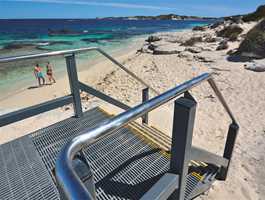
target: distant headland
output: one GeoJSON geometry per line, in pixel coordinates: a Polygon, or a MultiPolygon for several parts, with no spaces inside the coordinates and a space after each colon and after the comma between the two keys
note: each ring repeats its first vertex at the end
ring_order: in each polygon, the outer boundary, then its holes
{"type": "Polygon", "coordinates": [[[112,17],[96,18],[99,19],[109,19],[109,20],[113,19],[117,19],[122,20],[120,19],[127,20],[205,20],[218,19],[213,17],[208,17],[190,16],[183,15],[169,14],[164,14],[166,15],[149,16],[137,16],[119,17],[112,17]]]}
{"type": "Polygon", "coordinates": [[[113,17],[95,18],[98,19],[107,19],[112,20],[110,19],[116,20],[114,19],[133,20],[219,20],[217,19],[224,20],[231,20],[233,21],[241,19],[246,22],[256,20],[262,19],[264,17],[265,13],[265,5],[260,5],[255,12],[245,14],[241,14],[232,16],[216,17],[208,17],[194,16],[182,15],[172,14],[168,14],[153,16],[137,16],[117,17],[113,17]]]}

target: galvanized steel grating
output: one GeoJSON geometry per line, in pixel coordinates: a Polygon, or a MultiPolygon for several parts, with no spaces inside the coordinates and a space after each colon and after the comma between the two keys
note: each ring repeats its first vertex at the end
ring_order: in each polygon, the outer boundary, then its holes
{"type": "MultiPolygon", "coordinates": [[[[98,108],[95,108],[83,114],[85,115],[81,118],[70,118],[35,132],[30,135],[0,146],[0,199],[47,199],[51,200],[60,198],[56,186],[56,181],[54,177],[53,171],[57,155],[64,145],[86,128],[90,128],[109,118],[109,116],[98,108]]],[[[122,128],[115,132],[98,140],[97,142],[86,147],[83,151],[85,158],[89,163],[93,172],[96,187],[97,199],[103,200],[108,199],[140,199],[169,169],[169,159],[162,151],[149,141],[127,128],[122,128]]],[[[187,178],[187,183],[185,199],[188,199],[194,192],[198,185],[202,183],[199,177],[189,174],[187,178]]]]}
{"type": "MultiPolygon", "coordinates": [[[[97,199],[138,199],[144,195],[159,179],[164,174],[169,170],[169,159],[163,155],[160,149],[150,146],[147,142],[127,128],[122,128],[115,132],[86,147],[83,151],[86,158],[90,165],[93,172],[96,186],[97,199]]],[[[109,118],[109,116],[96,107],[84,114],[83,118],[74,118],[68,119],[36,132],[31,135],[33,142],[42,158],[45,165],[52,176],[56,158],[61,148],[71,139],[79,134],[85,128],[92,127],[101,122],[109,118]]],[[[186,195],[187,196],[192,192],[197,183],[192,176],[188,175],[188,185],[186,195]]]]}
{"type": "Polygon", "coordinates": [[[31,139],[27,137],[22,138],[18,139],[0,146],[0,199],[10,199],[14,200],[29,199],[50,199],[52,200],[59,199],[59,195],[55,186],[44,165],[36,151],[31,139]]]}
{"type": "MultiPolygon", "coordinates": [[[[89,162],[95,178],[98,199],[138,199],[151,188],[154,183],[169,169],[168,160],[159,153],[160,149],[154,149],[144,142],[141,138],[134,134],[127,128],[123,128],[91,145],[84,149],[84,154],[89,162]]],[[[47,168],[52,176],[55,163],[56,157],[62,147],[71,139],[77,135],[85,128],[91,127],[109,118],[110,117],[97,108],[94,108],[84,114],[84,117],[80,118],[74,118],[68,119],[36,132],[31,135],[33,141],[47,168]]]]}
{"type": "Polygon", "coordinates": [[[33,142],[43,161],[45,165],[49,171],[51,176],[54,178],[52,171],[54,167],[57,155],[60,151],[63,146],[73,138],[79,134],[85,128],[92,127],[97,124],[107,119],[107,115],[99,111],[98,107],[84,113],[84,116],[81,118],[70,118],[43,129],[39,131],[34,132],[31,136],[33,142]]]}

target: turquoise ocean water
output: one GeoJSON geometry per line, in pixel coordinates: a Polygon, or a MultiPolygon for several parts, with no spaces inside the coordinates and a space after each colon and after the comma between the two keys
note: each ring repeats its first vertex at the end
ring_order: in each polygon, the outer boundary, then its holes
{"type": "MultiPolygon", "coordinates": [[[[121,49],[129,48],[133,41],[139,37],[143,37],[156,32],[171,31],[179,31],[191,28],[198,25],[206,25],[213,21],[195,21],[155,20],[119,20],[83,19],[75,19],[71,20],[67,19],[50,19],[48,20],[0,20],[0,57],[4,57],[37,53],[68,49],[87,47],[99,47],[111,54],[123,50],[121,49]]],[[[63,76],[66,72],[65,65],[65,61],[63,57],[53,57],[53,58],[23,61],[4,64],[0,64],[0,99],[6,94],[11,91],[18,90],[36,83],[33,74],[33,66],[37,63],[44,67],[48,61],[52,62],[56,76],[63,76]]],[[[77,56],[78,63],[82,62],[93,61],[100,56],[92,51],[87,54],[82,54],[77,56]]]]}

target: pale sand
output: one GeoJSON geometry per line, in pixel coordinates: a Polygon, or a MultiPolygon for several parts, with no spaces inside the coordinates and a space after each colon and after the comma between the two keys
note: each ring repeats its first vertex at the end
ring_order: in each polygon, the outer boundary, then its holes
{"type": "MultiPolygon", "coordinates": [[[[217,43],[201,43],[196,45],[205,49],[200,53],[191,55],[197,57],[205,57],[213,62],[205,63],[194,58],[180,57],[176,54],[170,55],[155,55],[143,53],[135,54],[136,50],[116,58],[129,69],[155,88],[161,92],[165,91],[204,72],[214,72],[217,84],[223,94],[240,125],[240,130],[227,182],[216,182],[208,194],[199,197],[198,199],[220,200],[227,199],[254,200],[261,200],[265,198],[265,173],[263,169],[265,165],[265,86],[265,73],[257,73],[245,70],[243,62],[230,62],[226,60],[226,54],[228,50],[216,51],[217,43]]],[[[204,83],[190,91],[198,101],[193,144],[222,155],[225,139],[230,121],[225,112],[207,83],[204,83]]],[[[124,72],[108,62],[102,62],[79,74],[81,80],[105,93],[110,95],[132,106],[141,103],[141,91],[144,87],[124,72]]],[[[25,90],[0,102],[0,108],[11,109],[27,106],[67,94],[68,90],[67,79],[63,78],[54,85],[33,90],[25,90]]],[[[68,117],[73,114],[72,107],[65,112],[65,108],[61,108],[0,129],[0,142],[4,143],[27,133],[68,117]]],[[[150,124],[170,135],[172,127],[173,109],[173,101],[150,113],[150,124]]],[[[108,111],[114,113],[122,111],[90,96],[83,103],[84,110],[99,105],[108,111]]],[[[182,40],[194,34],[198,35],[207,33],[213,34],[212,29],[205,32],[192,33],[191,31],[158,34],[166,40],[175,39],[182,40]]],[[[236,48],[240,42],[229,42],[230,48],[236,48]]],[[[254,24],[244,24],[243,26],[246,31],[254,24]]]]}

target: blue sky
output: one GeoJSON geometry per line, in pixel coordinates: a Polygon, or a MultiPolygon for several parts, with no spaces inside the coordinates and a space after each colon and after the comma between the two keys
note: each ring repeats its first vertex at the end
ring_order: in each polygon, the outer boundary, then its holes
{"type": "Polygon", "coordinates": [[[88,18],[112,16],[122,16],[145,15],[155,15],[173,13],[183,15],[212,16],[216,17],[240,14],[254,11],[258,5],[265,4],[265,0],[181,0],[183,1],[177,0],[0,0],[0,18],[79,18],[88,18]]]}

